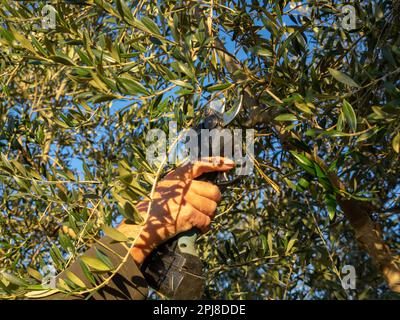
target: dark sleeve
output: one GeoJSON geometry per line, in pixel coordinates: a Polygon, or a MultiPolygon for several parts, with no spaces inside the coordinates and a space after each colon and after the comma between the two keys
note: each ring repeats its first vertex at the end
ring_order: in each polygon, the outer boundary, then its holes
{"type": "MultiPolygon", "coordinates": [[[[128,259],[110,281],[109,283],[90,296],[90,299],[99,300],[141,300],[146,299],[148,292],[147,284],[143,276],[130,254],[128,259]]],[[[96,257],[96,250],[105,255],[111,260],[113,266],[117,266],[121,264],[123,258],[127,253],[127,249],[120,243],[114,241],[108,237],[104,237],[83,255],[90,257],[96,257]]],[[[71,266],[57,276],[56,283],[61,279],[68,279],[66,273],[67,269],[81,279],[89,289],[94,286],[85,276],[81,266],[79,257],[71,266]]],[[[62,293],[57,293],[43,299],[58,300],[68,300],[83,299],[86,297],[80,296],[76,296],[66,295],[62,293]]],[[[101,283],[99,276],[93,273],[97,283],[101,283]]]]}

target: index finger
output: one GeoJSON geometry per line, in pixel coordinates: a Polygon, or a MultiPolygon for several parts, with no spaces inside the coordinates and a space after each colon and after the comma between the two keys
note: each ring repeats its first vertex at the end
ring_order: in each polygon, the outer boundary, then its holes
{"type": "Polygon", "coordinates": [[[176,178],[180,179],[184,178],[189,179],[194,179],[200,176],[205,173],[209,172],[220,171],[228,171],[235,167],[235,163],[230,159],[222,157],[210,157],[208,158],[203,158],[199,161],[192,163],[190,163],[178,168],[174,171],[169,174],[169,178],[176,178]]]}

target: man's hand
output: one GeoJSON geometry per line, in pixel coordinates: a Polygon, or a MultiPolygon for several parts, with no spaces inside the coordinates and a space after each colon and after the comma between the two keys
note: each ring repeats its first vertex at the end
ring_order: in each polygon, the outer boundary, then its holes
{"type": "MultiPolygon", "coordinates": [[[[142,232],[139,234],[134,247],[131,252],[136,263],[140,265],[151,251],[160,244],[178,234],[191,229],[195,227],[204,232],[208,229],[217,207],[217,203],[221,200],[221,194],[218,187],[208,182],[193,180],[206,172],[221,171],[228,171],[234,167],[234,162],[228,159],[220,157],[214,157],[209,159],[180,167],[170,173],[157,184],[152,200],[150,212],[142,232]]],[[[150,201],[143,201],[137,207],[142,214],[146,215],[150,201]]],[[[130,230],[130,226],[122,222],[118,229],[129,236],[130,230]]]]}

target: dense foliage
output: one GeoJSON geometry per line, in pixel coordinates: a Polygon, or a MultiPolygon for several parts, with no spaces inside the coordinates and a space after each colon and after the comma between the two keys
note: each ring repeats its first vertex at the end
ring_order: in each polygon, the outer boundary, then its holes
{"type": "MultiPolygon", "coordinates": [[[[400,250],[399,218],[400,130],[400,21],[398,1],[307,1],[299,4],[284,0],[133,1],[129,0],[46,1],[56,9],[56,28],[42,28],[43,1],[16,1],[0,0],[0,224],[0,294],[2,298],[16,298],[42,290],[41,279],[52,265],[60,273],[104,231],[117,237],[107,225],[114,225],[122,215],[131,220],[138,221],[134,205],[149,194],[153,184],[168,168],[151,167],[146,161],[146,133],[153,128],[168,130],[168,121],[176,120],[179,129],[191,126],[201,118],[204,102],[214,92],[229,92],[238,87],[245,88],[245,108],[231,127],[256,129],[254,174],[236,179],[227,187],[212,229],[199,242],[208,280],[206,297],[236,299],[399,298],[398,294],[388,289],[385,265],[394,263],[388,250],[378,239],[383,238],[394,254],[400,250]],[[344,265],[354,265],[357,275],[356,290],[344,290],[340,284],[344,265]],[[355,6],[356,28],[348,31],[341,24],[345,4],[355,6]],[[354,230],[362,244],[357,243],[354,230]]],[[[72,276],[64,288],[78,290],[80,282],[72,276]]]]}

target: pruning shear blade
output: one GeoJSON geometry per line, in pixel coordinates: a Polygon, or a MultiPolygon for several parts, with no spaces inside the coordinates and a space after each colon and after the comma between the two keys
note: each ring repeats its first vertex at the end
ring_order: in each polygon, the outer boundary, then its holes
{"type": "Polygon", "coordinates": [[[225,109],[226,105],[226,101],[225,97],[215,100],[212,99],[209,104],[208,108],[212,110],[219,115],[222,120],[223,127],[224,126],[225,126],[232,122],[240,111],[242,106],[243,100],[243,95],[238,91],[239,97],[239,101],[235,102],[233,107],[231,108],[227,111],[225,109]]]}

